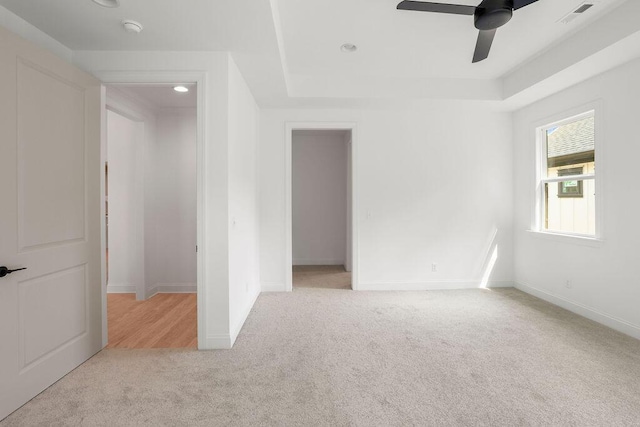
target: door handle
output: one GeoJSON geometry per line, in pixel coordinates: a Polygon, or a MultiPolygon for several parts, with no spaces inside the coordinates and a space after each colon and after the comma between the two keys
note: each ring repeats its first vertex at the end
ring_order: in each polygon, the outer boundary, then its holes
{"type": "Polygon", "coordinates": [[[0,278],[5,277],[5,276],[14,272],[22,270],[26,270],[26,268],[22,268],[12,269],[14,270],[9,269],[5,266],[0,266],[0,278]]]}

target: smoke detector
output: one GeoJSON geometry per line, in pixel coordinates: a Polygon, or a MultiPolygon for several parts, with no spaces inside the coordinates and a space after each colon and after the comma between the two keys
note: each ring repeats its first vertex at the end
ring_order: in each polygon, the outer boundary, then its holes
{"type": "Polygon", "coordinates": [[[356,51],[357,51],[357,46],[354,44],[350,43],[346,43],[340,46],[341,51],[347,53],[352,53],[356,51]]]}
{"type": "Polygon", "coordinates": [[[139,22],[131,20],[125,20],[121,22],[123,26],[126,31],[132,33],[139,33],[143,30],[143,26],[139,22]]]}
{"type": "Polygon", "coordinates": [[[568,24],[575,19],[579,17],[594,6],[595,6],[595,1],[588,1],[581,4],[571,12],[559,20],[558,22],[565,24],[568,24]]]}

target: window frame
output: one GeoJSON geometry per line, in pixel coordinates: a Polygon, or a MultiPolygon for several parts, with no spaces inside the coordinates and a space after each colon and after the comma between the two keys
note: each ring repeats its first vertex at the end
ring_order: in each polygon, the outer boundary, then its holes
{"type": "Polygon", "coordinates": [[[535,168],[536,172],[535,183],[535,208],[533,225],[531,231],[544,235],[584,241],[589,240],[598,241],[602,240],[602,207],[603,203],[602,190],[602,157],[601,141],[602,133],[600,116],[601,114],[599,104],[592,104],[567,113],[557,115],[539,123],[535,128],[536,140],[536,147],[535,168]],[[597,180],[595,172],[586,174],[551,177],[547,177],[547,129],[557,127],[585,119],[593,116],[595,125],[594,134],[595,141],[594,154],[594,159],[597,159],[597,180]],[[563,231],[545,229],[545,207],[545,185],[555,185],[567,181],[584,181],[587,180],[594,180],[596,193],[595,214],[595,234],[576,233],[563,231]]]}

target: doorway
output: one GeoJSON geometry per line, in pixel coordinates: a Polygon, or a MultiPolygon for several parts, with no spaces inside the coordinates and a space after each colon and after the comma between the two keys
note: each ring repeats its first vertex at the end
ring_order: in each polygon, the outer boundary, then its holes
{"type": "Polygon", "coordinates": [[[197,86],[193,84],[136,84],[107,86],[104,221],[105,225],[104,250],[107,280],[106,304],[109,348],[196,348],[198,344],[197,325],[197,188],[196,180],[197,122],[197,86]],[[180,85],[181,92],[173,90],[180,85]]]}
{"type": "Polygon", "coordinates": [[[354,177],[355,165],[355,124],[287,124],[287,159],[287,228],[288,234],[286,267],[287,289],[302,288],[357,289],[357,245],[355,221],[356,214],[354,177]]]}

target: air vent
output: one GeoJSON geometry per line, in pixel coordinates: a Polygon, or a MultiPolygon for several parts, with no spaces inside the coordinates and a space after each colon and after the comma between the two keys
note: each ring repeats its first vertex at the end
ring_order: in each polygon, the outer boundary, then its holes
{"type": "Polygon", "coordinates": [[[593,7],[593,4],[587,3],[586,3],[582,5],[572,13],[579,14],[583,13],[586,11],[592,7],[593,7]]]}
{"type": "Polygon", "coordinates": [[[574,10],[562,18],[559,22],[564,23],[562,24],[567,24],[574,20],[594,6],[594,2],[585,2],[580,5],[574,10]]]}

